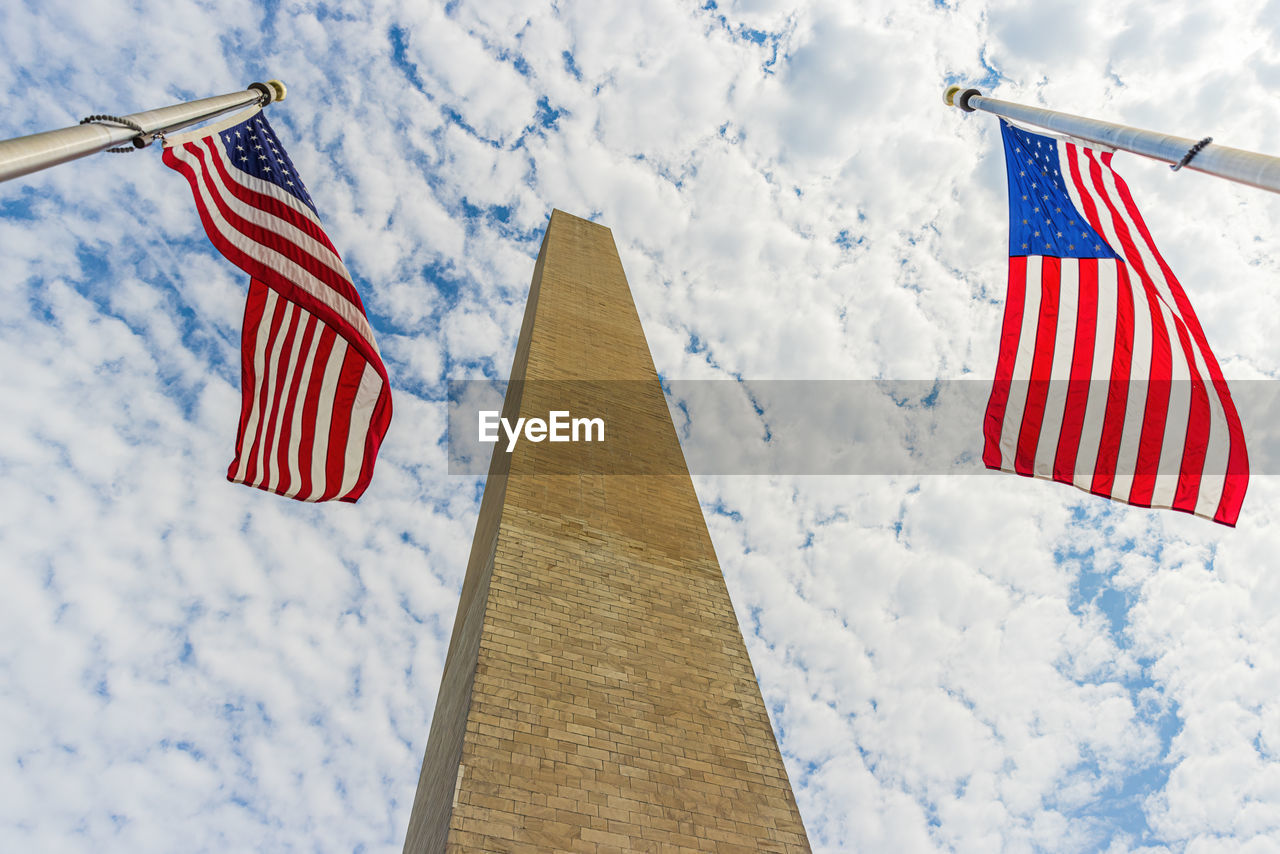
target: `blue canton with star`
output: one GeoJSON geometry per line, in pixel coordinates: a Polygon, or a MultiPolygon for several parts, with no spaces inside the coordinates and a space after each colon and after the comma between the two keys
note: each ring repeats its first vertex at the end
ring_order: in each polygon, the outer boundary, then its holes
{"type": "Polygon", "coordinates": [[[230,162],[245,172],[257,178],[274,184],[292,195],[318,214],[310,196],[264,114],[258,113],[245,121],[221,131],[219,135],[230,162]]]}
{"type": "Polygon", "coordinates": [[[1116,254],[1072,203],[1059,162],[1057,140],[1017,128],[1000,119],[1008,178],[1010,222],[1010,256],[1040,255],[1064,258],[1118,258],[1116,254]]]}

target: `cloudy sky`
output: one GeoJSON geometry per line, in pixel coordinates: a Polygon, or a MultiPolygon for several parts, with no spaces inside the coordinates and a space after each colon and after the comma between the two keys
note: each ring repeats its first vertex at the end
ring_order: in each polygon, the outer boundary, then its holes
{"type": "MultiPolygon", "coordinates": [[[[290,96],[268,110],[362,293],[395,387],[395,415],[372,486],[358,505],[306,506],[225,482],[239,407],[239,330],[246,282],[204,239],[184,179],[162,166],[158,150],[93,157],[0,187],[0,850],[55,852],[287,851],[396,852],[402,844],[482,489],[481,477],[448,473],[445,440],[447,382],[508,371],[541,232],[553,206],[612,227],[659,371],[667,380],[990,379],[1005,289],[1005,185],[996,119],[943,107],[943,86],[959,81],[1004,98],[1280,154],[1280,4],[1114,2],[610,2],[467,0],[370,3],[16,0],[0,5],[0,138],[66,126],[91,113],[128,113],[282,78],[290,96]]],[[[822,851],[1270,851],[1280,833],[1280,607],[1278,485],[1255,476],[1237,528],[1104,502],[1066,487],[1004,475],[792,476],[697,475],[695,481],[813,846],[822,851]]],[[[1280,373],[1279,198],[1123,154],[1116,159],[1231,380],[1272,380],[1280,373]]]]}

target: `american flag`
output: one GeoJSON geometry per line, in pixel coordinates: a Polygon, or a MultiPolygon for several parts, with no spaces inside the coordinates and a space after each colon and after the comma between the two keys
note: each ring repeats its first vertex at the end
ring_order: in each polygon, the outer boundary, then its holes
{"type": "Polygon", "coordinates": [[[234,458],[227,479],[300,500],[358,500],[370,482],[378,449],[392,417],[388,378],[361,302],[348,271],[321,226],[313,202],[265,116],[255,109],[250,115],[167,140],[163,161],[188,179],[206,234],[220,252],[251,277],[242,335],[242,404],[234,458]]]}
{"type": "Polygon", "coordinates": [[[986,467],[1067,483],[1089,492],[1138,506],[1170,508],[1235,526],[1248,483],[1248,460],[1240,421],[1221,371],[1183,289],[1157,249],[1124,181],[1111,168],[1112,153],[1025,130],[1001,120],[1010,198],[1009,284],[995,379],[984,419],[986,467]]]}

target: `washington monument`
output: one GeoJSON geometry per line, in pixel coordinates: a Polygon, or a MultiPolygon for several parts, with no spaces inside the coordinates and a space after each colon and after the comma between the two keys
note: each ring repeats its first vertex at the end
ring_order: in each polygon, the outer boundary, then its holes
{"type": "Polygon", "coordinates": [[[675,851],[806,852],[807,838],[610,230],[555,210],[540,247],[501,417],[511,424],[570,411],[602,421],[603,442],[497,441],[494,450],[404,848],[406,854],[475,851],[675,851]]]}

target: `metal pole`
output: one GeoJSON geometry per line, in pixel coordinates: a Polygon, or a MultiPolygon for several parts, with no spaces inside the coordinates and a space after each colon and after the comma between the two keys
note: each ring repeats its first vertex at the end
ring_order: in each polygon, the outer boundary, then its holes
{"type": "Polygon", "coordinates": [[[1023,105],[982,96],[978,90],[953,85],[944,92],[944,102],[967,112],[979,110],[1065,134],[1089,142],[1137,154],[1273,192],[1280,192],[1280,158],[1190,139],[1023,105]]]}
{"type": "Polygon", "coordinates": [[[202,99],[121,117],[126,125],[132,123],[138,128],[100,124],[86,124],[0,141],[0,181],[4,181],[99,152],[131,141],[135,147],[143,147],[149,144],[155,134],[173,131],[211,118],[234,109],[257,103],[265,104],[285,99],[285,85],[276,79],[264,83],[253,83],[247,90],[202,99]]]}

